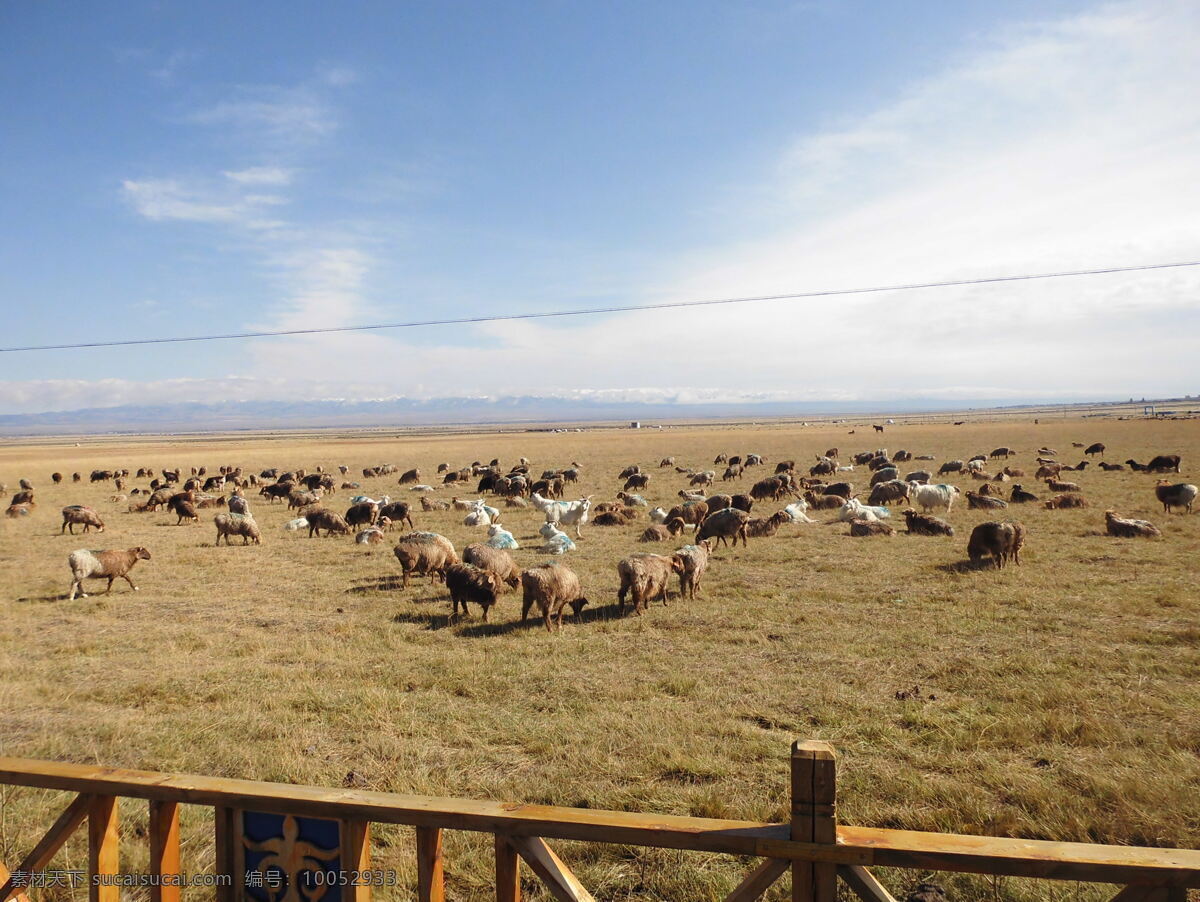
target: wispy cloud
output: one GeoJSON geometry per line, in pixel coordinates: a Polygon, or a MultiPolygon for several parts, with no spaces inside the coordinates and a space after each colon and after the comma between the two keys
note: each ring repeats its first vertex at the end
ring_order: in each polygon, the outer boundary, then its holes
{"type": "Polygon", "coordinates": [[[229,127],[276,140],[307,141],[322,137],[334,131],[337,125],[336,118],[329,104],[308,87],[246,86],[237,89],[233,98],[223,100],[191,114],[187,120],[200,125],[229,127]]]}
{"type": "Polygon", "coordinates": [[[235,171],[226,170],[222,173],[226,178],[240,185],[256,185],[285,186],[290,184],[294,174],[293,170],[277,166],[257,166],[235,171]]]}
{"type": "Polygon", "coordinates": [[[123,180],[122,187],[125,197],[139,214],[152,221],[180,221],[204,223],[224,223],[259,230],[269,229],[279,225],[278,221],[265,218],[266,209],[287,203],[286,199],[277,195],[228,193],[185,184],[173,179],[123,180]]]}

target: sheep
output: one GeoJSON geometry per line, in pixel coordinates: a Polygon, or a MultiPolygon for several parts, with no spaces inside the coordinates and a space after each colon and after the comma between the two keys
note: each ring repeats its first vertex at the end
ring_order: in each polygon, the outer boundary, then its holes
{"type": "Polygon", "coordinates": [[[1057,496],[1044,502],[1045,508],[1049,510],[1076,508],[1084,508],[1088,507],[1087,501],[1080,495],[1071,493],[1058,494],[1057,496]]]}
{"type": "Polygon", "coordinates": [[[1182,483],[1178,484],[1172,484],[1167,480],[1159,480],[1156,485],[1155,492],[1158,499],[1163,505],[1165,513],[1169,514],[1172,507],[1184,507],[1187,514],[1192,512],[1193,503],[1199,490],[1196,485],[1182,483]]]}
{"type": "Polygon", "coordinates": [[[287,495],[288,503],[288,509],[302,509],[309,506],[317,504],[321,499],[321,495],[318,493],[298,491],[293,488],[287,495]]]}
{"type": "Polygon", "coordinates": [[[616,510],[607,510],[600,513],[592,520],[593,524],[598,527],[611,526],[625,526],[636,519],[636,512],[628,508],[616,510]]]}
{"type": "Polygon", "coordinates": [[[964,468],[964,464],[962,460],[951,460],[943,463],[938,471],[938,475],[942,475],[954,472],[961,472],[964,468]]]}
{"type": "Polygon", "coordinates": [[[347,510],[344,516],[345,523],[350,527],[374,526],[379,518],[380,514],[380,505],[373,501],[363,501],[351,505],[347,510]]]}
{"type": "Polygon", "coordinates": [[[419,468],[414,468],[404,472],[399,478],[398,481],[398,485],[414,484],[419,483],[420,476],[420,472],[419,468]]]}
{"type": "Polygon", "coordinates": [[[402,588],[407,588],[410,573],[429,576],[431,583],[440,577],[444,582],[446,569],[455,564],[461,563],[452,543],[442,535],[430,532],[413,532],[402,536],[394,549],[394,553],[402,568],[403,576],[402,588]]]}
{"type": "Polygon", "coordinates": [[[1001,472],[1006,475],[1012,478],[1022,478],[1026,475],[1024,470],[1020,468],[1013,468],[1006,465],[1001,472]]]}
{"type": "Polygon", "coordinates": [[[126,580],[133,591],[139,590],[128,574],[139,560],[151,560],[151,553],[145,548],[140,546],[123,551],[117,550],[91,551],[82,549],[71,552],[68,557],[69,566],[73,577],[69,600],[75,600],[77,593],[84,598],[89,597],[83,590],[83,580],[90,578],[107,578],[108,584],[103,594],[109,594],[115,579],[119,577],[126,580]]]}
{"type": "Polygon", "coordinates": [[[1062,482],[1055,480],[1047,480],[1047,487],[1050,491],[1059,492],[1068,492],[1077,493],[1081,491],[1081,487],[1078,484],[1070,482],[1062,482]]]}
{"type": "Polygon", "coordinates": [[[556,562],[546,562],[524,570],[520,576],[523,590],[522,623],[526,620],[530,611],[536,604],[542,615],[548,633],[561,626],[564,607],[569,605],[577,619],[588,600],[583,595],[580,583],[576,574],[563,564],[556,562]]]}
{"type": "Polygon", "coordinates": [[[16,519],[22,517],[28,516],[32,510],[28,504],[12,504],[5,510],[5,516],[11,519],[16,519]]]}
{"type": "Polygon", "coordinates": [[[920,535],[935,536],[939,535],[954,536],[954,528],[945,521],[935,517],[919,514],[910,508],[904,511],[907,532],[911,535],[920,535]]]}
{"type": "Polygon", "coordinates": [[[808,517],[807,512],[809,505],[805,500],[801,499],[786,506],[784,510],[788,515],[791,521],[795,523],[810,523],[817,522],[808,517]]]}
{"type": "Polygon", "coordinates": [[[932,478],[932,474],[926,470],[918,470],[909,473],[904,476],[903,481],[911,483],[928,484],[932,478]]]}
{"type": "Polygon", "coordinates": [[[558,555],[575,550],[576,546],[573,540],[553,523],[545,523],[540,531],[545,540],[541,550],[546,553],[558,555]]]}
{"type": "Polygon", "coordinates": [[[296,531],[308,528],[308,521],[304,516],[287,521],[282,528],[287,531],[296,531]]]}
{"type": "Polygon", "coordinates": [[[63,474],[60,472],[54,472],[51,476],[53,483],[58,484],[62,482],[63,478],[63,474]]]}
{"type": "Polygon", "coordinates": [[[910,496],[913,502],[925,512],[938,508],[944,508],[947,514],[951,512],[954,499],[961,491],[955,486],[946,484],[924,485],[910,483],[910,496]]]}
{"type": "Polygon", "coordinates": [[[708,487],[714,483],[716,476],[715,471],[707,470],[693,475],[689,481],[689,485],[693,486],[708,487]]]}
{"type": "Polygon", "coordinates": [[[661,468],[674,466],[675,462],[675,458],[673,457],[666,457],[661,459],[659,466],[661,468]]]}
{"type": "Polygon", "coordinates": [[[680,490],[677,494],[684,502],[699,502],[707,500],[707,496],[703,493],[691,492],[684,490],[680,490]]]}
{"type": "Polygon", "coordinates": [[[380,544],[385,540],[386,535],[383,529],[377,526],[371,526],[358,532],[355,536],[355,544],[368,545],[380,544]]]}
{"type": "Polygon", "coordinates": [[[1111,536],[1123,538],[1147,537],[1156,537],[1161,536],[1161,532],[1158,528],[1148,521],[1136,519],[1128,519],[1119,517],[1114,511],[1110,510],[1105,512],[1106,527],[1107,533],[1111,536]]]}
{"type": "Polygon", "coordinates": [[[734,508],[729,508],[719,511],[705,518],[696,531],[696,540],[701,541],[708,538],[715,538],[718,544],[727,544],[730,539],[735,549],[739,537],[745,547],[747,543],[749,514],[734,508]]]}
{"type": "Polygon", "coordinates": [[[1014,484],[1009,499],[1010,503],[1028,503],[1035,502],[1039,500],[1037,496],[1024,490],[1022,484],[1014,484]]]}
{"type": "Polygon", "coordinates": [[[620,579],[618,598],[619,610],[624,611],[627,597],[632,596],[633,612],[639,617],[653,599],[661,598],[664,606],[668,606],[668,586],[671,573],[682,573],[684,562],[673,556],[665,556],[649,553],[636,553],[620,561],[617,568],[620,579]]]}
{"type": "Polygon", "coordinates": [[[722,475],[722,481],[729,481],[739,479],[744,475],[744,468],[740,465],[736,467],[727,466],[722,475]]]}
{"type": "Polygon", "coordinates": [[[229,512],[235,514],[249,515],[250,513],[248,502],[244,495],[238,490],[228,497],[226,505],[229,512]]]}
{"type": "Polygon", "coordinates": [[[449,503],[431,498],[424,494],[421,498],[422,509],[425,511],[440,511],[449,509],[449,503]]]}
{"type": "Polygon", "coordinates": [[[1084,452],[1085,456],[1089,456],[1095,454],[1103,455],[1106,449],[1105,443],[1097,442],[1088,446],[1084,452]]]}
{"type": "Polygon", "coordinates": [[[1181,456],[1177,454],[1156,455],[1145,468],[1145,472],[1180,472],[1181,456]]]}
{"type": "Polygon", "coordinates": [[[521,497],[509,497],[505,499],[505,507],[522,508],[527,508],[529,505],[525,499],[521,497]]]}
{"type": "Polygon", "coordinates": [[[1010,448],[1002,446],[992,450],[989,455],[989,458],[993,459],[1001,457],[1005,458],[1006,460],[1011,456],[1015,455],[1017,452],[1010,448]]]}
{"type": "Polygon", "coordinates": [[[186,497],[175,496],[172,500],[172,504],[168,506],[172,508],[178,517],[176,525],[181,525],[184,520],[189,520],[195,523],[199,523],[199,519],[194,502],[186,497]]]}
{"type": "Polygon", "coordinates": [[[845,503],[846,499],[839,495],[828,494],[822,494],[818,495],[811,491],[805,493],[803,500],[811,508],[817,510],[822,510],[839,508],[845,503]]]}
{"type": "Polygon", "coordinates": [[[36,503],[34,499],[34,492],[31,490],[23,490],[14,494],[10,503],[12,506],[21,505],[26,505],[31,509],[36,507],[36,503]]]}
{"type": "Polygon", "coordinates": [[[667,514],[666,520],[670,520],[678,517],[688,524],[698,528],[709,514],[707,503],[702,501],[688,501],[681,505],[674,506],[667,514]]]}
{"type": "Polygon", "coordinates": [[[706,540],[698,543],[681,546],[673,555],[682,565],[679,571],[679,587],[680,597],[694,600],[700,590],[702,578],[707,569],[711,551],[714,547],[711,541],[706,540]]]}
{"type": "Polygon", "coordinates": [[[1042,464],[1035,472],[1035,479],[1056,479],[1062,470],[1061,464],[1042,464]]]}
{"type": "MultiPolygon", "coordinates": [[[[393,523],[399,523],[406,522],[411,530],[415,525],[411,516],[411,506],[406,502],[391,502],[385,495],[380,504],[379,513],[380,518],[386,518],[393,523]]],[[[442,510],[447,506],[442,502],[435,502],[442,505],[442,510]]],[[[429,500],[423,496],[422,502],[429,500]]]]}
{"type": "Polygon", "coordinates": [[[222,512],[215,515],[213,521],[217,530],[217,536],[215,544],[219,546],[222,537],[224,537],[226,545],[230,544],[230,535],[240,535],[243,539],[243,546],[252,541],[257,545],[261,544],[261,534],[258,526],[252,516],[226,512],[222,512]]]}
{"type": "Polygon", "coordinates": [[[641,543],[669,541],[672,536],[671,532],[664,524],[653,524],[643,531],[639,539],[641,543]]]}
{"type": "Polygon", "coordinates": [[[891,512],[886,506],[867,506],[852,497],[839,507],[837,518],[834,522],[850,522],[856,519],[875,520],[886,519],[891,516],[891,512]]]}
{"type": "Polygon", "coordinates": [[[478,568],[495,574],[499,581],[515,589],[520,583],[520,569],[507,551],[484,543],[473,543],[465,547],[462,554],[463,564],[470,564],[478,568]]]}
{"type": "Polygon", "coordinates": [[[874,486],[866,503],[873,506],[884,505],[896,502],[907,503],[911,490],[909,484],[899,480],[891,480],[874,486]]]}
{"type": "Polygon", "coordinates": [[[899,474],[897,469],[889,466],[875,470],[869,480],[869,487],[874,487],[880,483],[898,480],[899,474]]]}
{"type": "Polygon", "coordinates": [[[967,545],[967,553],[974,567],[981,567],[985,556],[991,556],[997,569],[1001,569],[1011,559],[1016,565],[1020,565],[1019,554],[1025,540],[1025,528],[1021,523],[989,521],[978,525],[973,529],[967,545]]]}
{"type": "Polygon", "coordinates": [[[319,507],[307,508],[303,513],[308,523],[309,537],[320,536],[320,530],[324,529],[327,537],[333,534],[349,534],[350,526],[342,516],[330,510],[319,507]]]}
{"type": "Polygon", "coordinates": [[[519,549],[519,544],[511,532],[505,529],[498,524],[494,524],[488,528],[488,539],[486,543],[490,547],[496,549],[519,549]]]}
{"type": "Polygon", "coordinates": [[[411,486],[409,491],[427,493],[436,491],[434,486],[426,484],[418,484],[420,485],[411,486]]]}
{"type": "Polygon", "coordinates": [[[818,462],[809,468],[809,474],[813,477],[828,475],[837,471],[838,467],[834,460],[826,458],[818,458],[818,462]]]}
{"type": "Polygon", "coordinates": [[[1100,468],[1105,471],[1121,471],[1125,470],[1125,466],[1123,464],[1109,463],[1102,461],[1099,464],[1100,468]]]}
{"type": "Polygon", "coordinates": [[[866,537],[878,535],[892,536],[895,531],[891,525],[877,520],[863,519],[857,518],[850,521],[849,535],[853,537],[866,537]]]}
{"type": "Polygon", "coordinates": [[[492,525],[492,520],[481,501],[477,506],[472,509],[463,520],[463,525],[470,527],[482,526],[487,527],[492,525]]]}
{"type": "Polygon", "coordinates": [[[654,523],[662,523],[666,521],[668,512],[663,507],[656,507],[650,511],[648,515],[651,522],[654,523]]]}
{"type": "Polygon", "coordinates": [[[623,502],[626,507],[648,507],[649,503],[641,494],[622,492],[618,492],[616,496],[618,500],[623,502]]]}
{"type": "Polygon", "coordinates": [[[83,525],[83,532],[88,532],[91,527],[96,527],[98,532],[103,532],[105,527],[103,522],[95,510],[89,507],[78,505],[72,505],[63,508],[61,512],[63,519],[61,534],[69,529],[70,533],[74,535],[73,526],[79,524],[83,525]]]}
{"type": "Polygon", "coordinates": [[[725,453],[720,453],[714,458],[713,463],[715,465],[724,464],[728,464],[728,457],[725,453]]]}
{"type": "Polygon", "coordinates": [[[651,474],[645,473],[631,475],[625,482],[621,491],[627,492],[634,490],[645,490],[650,482],[651,474]]]}
{"type": "Polygon", "coordinates": [[[627,479],[636,474],[640,474],[641,470],[640,465],[634,464],[623,469],[618,476],[618,479],[623,480],[627,479]]]}
{"type": "Polygon", "coordinates": [[[774,536],[782,525],[793,522],[791,515],[785,510],[781,510],[767,518],[753,518],[748,520],[746,524],[748,537],[769,537],[774,536]]]}
{"type": "Polygon", "coordinates": [[[496,596],[500,581],[496,574],[469,564],[455,564],[448,567],[445,572],[445,581],[450,594],[452,605],[451,620],[457,620],[460,604],[464,617],[467,613],[467,601],[477,603],[483,610],[483,621],[487,621],[490,608],[496,603],[496,596]]]}
{"type": "Polygon", "coordinates": [[[967,492],[966,496],[968,504],[968,509],[1005,509],[1009,506],[1007,502],[999,498],[973,492],[967,492]]]}

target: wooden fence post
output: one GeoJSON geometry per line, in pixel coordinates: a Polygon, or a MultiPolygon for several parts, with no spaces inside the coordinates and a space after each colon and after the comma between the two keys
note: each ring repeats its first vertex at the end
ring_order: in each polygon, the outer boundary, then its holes
{"type": "MultiPolygon", "coordinates": [[[[802,740],[793,743],[791,761],[791,839],[802,842],[832,844],[836,842],[836,756],[832,746],[822,741],[802,740]]],[[[792,867],[792,902],[836,902],[836,864],[796,861],[792,867]]]]}
{"type": "Polygon", "coordinates": [[[416,838],[418,873],[418,902],[445,902],[444,882],[442,829],[417,826],[416,831],[416,838]]]}
{"type": "Polygon", "coordinates": [[[502,833],[495,833],[496,902],[521,902],[521,891],[518,852],[502,833]]]}
{"type": "MultiPolygon", "coordinates": [[[[88,877],[90,881],[98,875],[117,876],[119,869],[119,852],[118,801],[117,796],[94,796],[91,801],[88,814],[88,877]]],[[[99,884],[92,882],[89,886],[89,902],[118,902],[121,888],[115,883],[99,884]]]]}
{"type": "Polygon", "coordinates": [[[181,888],[177,882],[181,875],[179,823],[179,803],[171,801],[150,800],[149,805],[149,833],[150,851],[149,872],[160,880],[149,889],[150,902],[181,902],[181,888]]]}

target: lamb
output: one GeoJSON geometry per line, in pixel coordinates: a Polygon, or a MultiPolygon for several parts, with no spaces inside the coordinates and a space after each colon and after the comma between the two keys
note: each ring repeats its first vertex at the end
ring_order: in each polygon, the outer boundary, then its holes
{"type": "Polygon", "coordinates": [[[686,545],[677,550],[673,556],[683,565],[679,571],[679,585],[680,597],[694,600],[700,589],[703,575],[706,571],[713,546],[710,541],[702,541],[697,544],[686,545]]]}
{"type": "Polygon", "coordinates": [[[1119,517],[1113,510],[1105,511],[1106,529],[1108,534],[1115,537],[1125,538],[1146,537],[1161,537],[1161,532],[1158,528],[1148,521],[1136,519],[1128,519],[1119,517]]]}
{"type": "Polygon", "coordinates": [[[855,537],[866,537],[878,535],[893,535],[895,531],[891,525],[877,520],[855,519],[850,522],[849,535],[855,537]]]}
{"type": "Polygon", "coordinates": [[[1024,490],[1022,484],[1014,484],[1010,496],[1010,503],[1029,503],[1038,501],[1037,496],[1024,490]]]}
{"type": "Polygon", "coordinates": [[[945,521],[935,517],[919,514],[910,508],[904,511],[907,531],[909,535],[918,535],[935,536],[939,535],[954,536],[954,528],[945,521]]]}
{"type": "Polygon", "coordinates": [[[954,499],[960,492],[958,488],[949,484],[923,485],[910,482],[910,496],[913,502],[925,512],[937,508],[944,508],[947,513],[951,511],[954,499]]]}
{"type": "Polygon", "coordinates": [[[482,543],[473,543],[463,549],[462,562],[494,574],[499,582],[515,589],[520,583],[520,569],[507,551],[482,543]]]}
{"type": "Polygon", "coordinates": [[[69,600],[74,600],[78,592],[83,598],[89,597],[82,587],[83,579],[94,578],[107,578],[108,582],[104,594],[109,594],[114,580],[118,578],[124,578],[135,592],[139,589],[128,575],[138,560],[150,560],[151,556],[148,550],[140,546],[123,551],[117,550],[91,551],[87,550],[77,550],[70,553],[68,559],[73,578],[69,600]]]}
{"type": "Polygon", "coordinates": [[[684,564],[681,559],[649,553],[636,553],[621,560],[618,565],[620,584],[618,595],[619,610],[624,611],[627,596],[632,596],[634,614],[639,616],[652,600],[661,597],[664,607],[668,605],[668,584],[671,573],[682,573],[684,564]]]}
{"type": "Polygon", "coordinates": [[[968,491],[966,495],[969,509],[1005,509],[1009,506],[1007,502],[999,498],[968,491]]]}
{"type": "Polygon", "coordinates": [[[541,613],[547,631],[551,632],[556,628],[560,629],[564,608],[569,605],[577,619],[588,600],[583,595],[580,583],[576,574],[563,564],[556,562],[547,562],[524,570],[520,576],[523,590],[522,621],[526,620],[530,611],[536,604],[541,613]]]}
{"type": "Polygon", "coordinates": [[[1064,493],[1057,496],[1044,502],[1045,508],[1049,510],[1076,508],[1085,508],[1089,506],[1087,502],[1081,495],[1070,493],[1064,493]]]}
{"type": "Polygon", "coordinates": [[[1010,559],[1019,566],[1019,554],[1025,540],[1025,527],[1020,523],[991,521],[976,525],[968,541],[967,553],[974,567],[981,567],[984,557],[991,556],[997,569],[1003,568],[1010,559]]]}
{"type": "Polygon", "coordinates": [[[92,526],[96,528],[99,533],[104,531],[104,523],[94,509],[80,505],[73,505],[62,508],[63,524],[59,534],[68,530],[73,534],[74,525],[83,525],[83,532],[88,532],[92,526]]]}
{"type": "Polygon", "coordinates": [[[430,532],[414,532],[403,535],[394,549],[394,553],[402,568],[403,574],[402,588],[407,588],[411,572],[422,576],[429,575],[431,582],[440,577],[444,582],[446,569],[461,562],[452,543],[443,536],[430,532]]]}
{"type": "Polygon", "coordinates": [[[749,515],[744,512],[734,508],[728,508],[719,511],[705,518],[696,532],[696,540],[701,541],[708,538],[716,538],[718,544],[728,544],[728,540],[732,540],[732,545],[736,547],[738,538],[741,538],[743,545],[747,545],[748,525],[749,515]]]}
{"type": "Polygon", "coordinates": [[[1166,480],[1159,480],[1156,485],[1155,493],[1157,498],[1163,505],[1165,513],[1169,514],[1172,507],[1183,507],[1187,513],[1191,513],[1194,501],[1199,490],[1196,485],[1182,483],[1178,484],[1172,484],[1166,480]]]}
{"type": "Polygon", "coordinates": [[[746,522],[747,535],[753,537],[773,537],[782,525],[793,522],[790,514],[785,509],[777,512],[768,518],[752,518],[746,522]]]}
{"type": "Polygon", "coordinates": [[[476,603],[483,609],[483,621],[487,621],[490,608],[496,603],[496,596],[500,581],[496,574],[469,564],[453,564],[445,570],[445,581],[450,594],[452,605],[451,620],[457,619],[460,604],[463,615],[467,614],[467,601],[476,603]]]}
{"type": "Polygon", "coordinates": [[[214,515],[214,521],[217,531],[217,536],[215,544],[219,546],[222,537],[224,537],[226,545],[230,544],[230,535],[240,535],[243,539],[242,545],[246,545],[251,541],[257,545],[261,544],[261,534],[258,526],[252,516],[225,512],[214,515]]]}
{"type": "Polygon", "coordinates": [[[326,537],[335,533],[342,534],[349,534],[350,526],[342,516],[325,508],[317,507],[307,508],[303,513],[308,523],[309,537],[319,536],[322,529],[326,530],[326,537]]]}

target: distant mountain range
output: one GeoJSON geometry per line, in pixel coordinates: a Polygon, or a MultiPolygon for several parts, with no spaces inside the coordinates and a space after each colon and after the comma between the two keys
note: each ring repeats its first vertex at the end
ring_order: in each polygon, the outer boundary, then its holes
{"type": "MultiPolygon", "coordinates": [[[[657,419],[832,416],[842,414],[897,414],[991,408],[1036,403],[1026,399],[961,399],[911,398],[903,400],[806,402],[750,401],[680,403],[543,396],[510,396],[493,398],[453,397],[423,400],[404,398],[358,401],[330,400],[296,401],[229,401],[134,405],[27,414],[0,415],[0,435],[39,435],[85,433],[146,433],[285,429],[522,423],[545,424],[569,422],[638,420],[647,423],[657,419]]],[[[1038,407],[1056,402],[1037,401],[1038,407]]]]}

